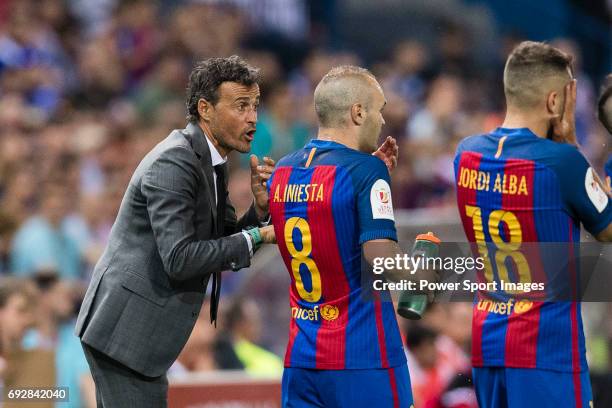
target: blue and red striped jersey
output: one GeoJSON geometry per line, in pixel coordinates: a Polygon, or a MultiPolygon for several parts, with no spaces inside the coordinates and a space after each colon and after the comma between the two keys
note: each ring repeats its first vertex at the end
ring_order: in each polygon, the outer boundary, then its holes
{"type": "Polygon", "coordinates": [[[281,159],[268,183],[271,216],[281,254],[291,278],[290,295],[291,320],[289,340],[285,357],[285,366],[321,369],[354,369],[395,367],[406,362],[393,304],[380,299],[389,293],[375,293],[375,300],[366,300],[362,295],[361,272],[361,243],[376,239],[397,239],[390,193],[388,169],[381,160],[373,156],[330,141],[313,140],[303,148],[281,159]]]}
{"type": "MultiPolygon", "coordinates": [[[[486,266],[492,279],[511,279],[509,270],[513,270],[515,281],[527,282],[547,280],[535,274],[556,273],[539,251],[526,262],[515,258],[525,243],[534,242],[561,243],[568,248],[567,279],[577,287],[578,265],[569,258],[569,254],[575,254],[580,237],[580,222],[592,235],[602,231],[612,220],[612,208],[606,195],[594,179],[594,172],[577,148],[571,145],[557,143],[537,136],[528,129],[511,129],[499,128],[491,133],[467,137],[458,146],[454,164],[458,207],[468,241],[483,244],[484,252],[489,252],[486,266]],[[513,258],[515,267],[508,267],[507,257],[513,258]],[[502,256],[496,258],[496,252],[504,251],[502,256]]],[[[475,367],[494,366],[546,369],[577,372],[587,369],[580,303],[571,300],[550,302],[525,300],[508,300],[507,304],[498,306],[496,301],[480,297],[474,302],[473,315],[472,358],[475,367]]]]}

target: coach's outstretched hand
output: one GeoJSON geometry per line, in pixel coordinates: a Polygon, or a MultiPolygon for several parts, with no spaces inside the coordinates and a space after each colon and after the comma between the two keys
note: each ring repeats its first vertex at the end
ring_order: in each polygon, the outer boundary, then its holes
{"type": "Polygon", "coordinates": [[[577,84],[575,78],[566,85],[564,90],[565,96],[565,103],[562,115],[557,115],[552,119],[553,131],[553,141],[561,143],[567,143],[577,145],[575,122],[575,113],[577,89],[577,84]]]}
{"type": "Polygon", "coordinates": [[[388,135],[384,142],[373,154],[375,156],[384,161],[388,169],[390,174],[396,166],[398,161],[399,149],[395,138],[388,135]]]}
{"type": "Polygon", "coordinates": [[[259,228],[263,243],[270,244],[275,244],[276,242],[274,227],[273,225],[269,225],[269,226],[259,228]]]}
{"type": "Polygon", "coordinates": [[[260,163],[256,155],[250,155],[251,179],[251,186],[255,202],[255,208],[260,221],[267,216],[269,211],[268,198],[268,194],[266,186],[266,182],[269,180],[274,169],[275,161],[268,157],[264,157],[262,163],[260,163]]]}

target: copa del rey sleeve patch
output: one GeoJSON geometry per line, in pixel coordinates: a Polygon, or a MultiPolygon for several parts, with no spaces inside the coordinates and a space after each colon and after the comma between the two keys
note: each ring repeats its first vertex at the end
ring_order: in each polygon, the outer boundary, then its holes
{"type": "Polygon", "coordinates": [[[603,212],[606,207],[608,203],[608,196],[604,191],[599,181],[597,176],[590,166],[587,170],[585,178],[585,187],[589,198],[599,213],[603,212]]]}
{"type": "Polygon", "coordinates": [[[371,187],[370,197],[373,219],[388,219],[394,221],[394,216],[392,203],[390,186],[385,180],[379,179],[371,187]]]}

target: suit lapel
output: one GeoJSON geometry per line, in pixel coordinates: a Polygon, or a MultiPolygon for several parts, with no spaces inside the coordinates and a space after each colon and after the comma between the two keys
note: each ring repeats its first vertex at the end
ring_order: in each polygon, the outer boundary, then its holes
{"type": "Polygon", "coordinates": [[[208,145],[204,139],[206,137],[199,126],[194,123],[189,123],[183,133],[190,142],[200,162],[204,182],[207,186],[207,194],[209,202],[209,206],[212,212],[213,225],[213,229],[217,231],[217,208],[214,194],[215,190],[215,185],[213,175],[214,170],[212,164],[211,154],[208,145]]]}

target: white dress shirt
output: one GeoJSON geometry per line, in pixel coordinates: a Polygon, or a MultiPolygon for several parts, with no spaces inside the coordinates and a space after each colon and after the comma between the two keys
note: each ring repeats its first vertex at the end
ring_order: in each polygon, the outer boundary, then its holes
{"type": "MultiPolygon", "coordinates": [[[[222,157],[214,145],[207,136],[205,138],[207,142],[211,155],[211,159],[213,168],[218,165],[223,164],[227,161],[227,157],[222,157]]],[[[217,176],[216,172],[213,172],[213,176],[215,193],[215,203],[219,202],[218,201],[217,182],[217,176]]]]}
{"type": "MultiPolygon", "coordinates": [[[[227,160],[227,157],[222,157],[215,146],[211,141],[208,136],[204,136],[208,145],[211,155],[211,160],[213,168],[218,165],[224,164],[227,160]]],[[[253,244],[252,240],[250,236],[246,231],[241,231],[246,240],[248,245],[250,255],[253,256],[253,244]]],[[[215,195],[215,203],[218,203],[217,178],[216,171],[213,171],[213,176],[215,195]]]]}

